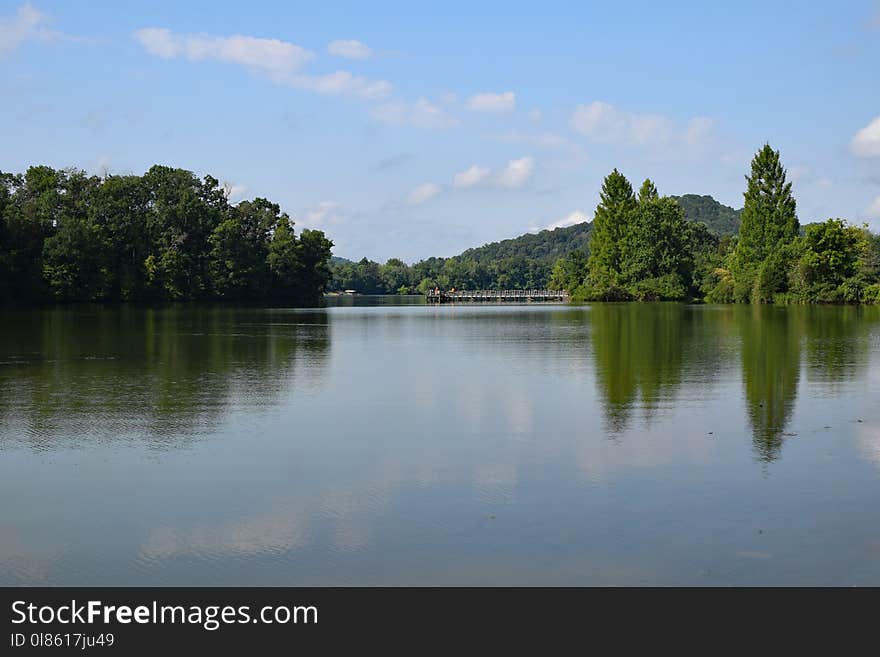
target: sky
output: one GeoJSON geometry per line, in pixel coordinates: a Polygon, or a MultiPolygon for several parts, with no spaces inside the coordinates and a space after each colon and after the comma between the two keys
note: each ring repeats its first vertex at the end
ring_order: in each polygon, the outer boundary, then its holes
{"type": "Polygon", "coordinates": [[[838,216],[880,231],[880,5],[879,1],[706,3],[702,2],[479,2],[337,2],[125,1],[0,0],[0,170],[22,172],[33,164],[80,168],[95,174],[139,174],[158,163],[212,175],[227,185],[232,201],[264,196],[280,204],[301,228],[318,228],[334,241],[334,255],[379,260],[451,256],[467,248],[529,232],[591,220],[604,176],[616,167],[637,187],[649,176],[662,194],[708,194],[728,205],[740,208],[751,156],[766,142],[780,151],[794,188],[801,224],[838,216]]]}

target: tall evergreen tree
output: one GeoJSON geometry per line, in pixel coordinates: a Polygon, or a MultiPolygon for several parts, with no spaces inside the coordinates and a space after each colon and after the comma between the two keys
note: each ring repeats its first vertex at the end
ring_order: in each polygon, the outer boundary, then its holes
{"type": "Polygon", "coordinates": [[[590,275],[590,285],[594,291],[594,296],[615,296],[620,283],[621,273],[621,242],[628,234],[631,217],[636,205],[632,187],[627,178],[615,168],[604,180],[593,222],[593,227],[590,243],[589,269],[590,275]]]}
{"type": "Polygon", "coordinates": [[[784,285],[785,272],[778,269],[785,267],[784,248],[797,237],[799,229],[795,200],[792,194],[790,182],[786,182],[786,171],[782,165],[779,153],[766,144],[755,155],[751,164],[751,173],[747,178],[747,187],[738,240],[731,267],[735,282],[735,294],[738,301],[764,301],[784,285]]]}
{"type": "Polygon", "coordinates": [[[656,186],[650,179],[646,179],[641,186],[638,197],[639,203],[644,203],[648,201],[657,199],[659,195],[656,186]]]}

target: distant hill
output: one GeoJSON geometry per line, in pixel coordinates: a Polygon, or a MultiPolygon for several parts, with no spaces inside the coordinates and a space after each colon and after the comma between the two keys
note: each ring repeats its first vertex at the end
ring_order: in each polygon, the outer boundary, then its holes
{"type": "Polygon", "coordinates": [[[704,195],[687,194],[679,197],[671,196],[677,201],[684,211],[686,220],[705,223],[710,231],[718,236],[738,234],[742,210],[736,210],[717,201],[712,196],[704,195]]]}
{"type": "Polygon", "coordinates": [[[479,262],[496,261],[512,257],[521,257],[553,263],[559,258],[577,249],[586,249],[592,224],[584,222],[575,225],[551,230],[543,230],[537,233],[528,233],[515,238],[486,244],[480,247],[468,249],[455,258],[463,260],[471,260],[479,262]]]}
{"type": "MultiPolygon", "coordinates": [[[[523,256],[534,260],[552,262],[576,249],[587,250],[592,223],[585,222],[572,226],[531,233],[469,249],[455,257],[462,260],[473,260],[478,262],[495,261],[510,257],[523,256]]],[[[678,197],[673,197],[683,209],[686,220],[705,223],[710,232],[718,236],[738,233],[741,210],[736,210],[722,204],[709,195],[688,194],[678,197]]]]}
{"type": "MultiPolygon", "coordinates": [[[[468,249],[456,256],[445,258],[430,257],[408,266],[395,258],[384,264],[373,262],[365,258],[357,262],[334,256],[330,263],[333,274],[331,289],[353,289],[366,294],[424,291],[425,286],[458,287],[464,289],[521,289],[545,287],[557,260],[576,250],[588,252],[592,224],[587,221],[570,226],[526,234],[468,249]]],[[[683,209],[686,220],[704,222],[711,233],[719,236],[738,233],[741,211],[722,205],[711,197],[688,194],[675,198],[683,209]]]]}

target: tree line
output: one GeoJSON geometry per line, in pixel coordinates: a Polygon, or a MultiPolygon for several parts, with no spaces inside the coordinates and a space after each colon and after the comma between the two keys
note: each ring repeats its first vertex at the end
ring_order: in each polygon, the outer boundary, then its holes
{"type": "Polygon", "coordinates": [[[82,170],[58,170],[45,166],[31,166],[24,174],[0,173],[0,303],[27,303],[55,301],[114,301],[269,300],[301,305],[317,305],[329,281],[332,242],[319,230],[303,230],[297,237],[290,217],[276,204],[262,198],[231,204],[228,192],[210,174],[201,179],[188,170],[156,165],[143,175],[88,175],[82,170]]]}
{"type": "Polygon", "coordinates": [[[521,255],[490,261],[459,257],[443,258],[432,257],[410,265],[397,258],[392,258],[383,264],[364,258],[358,262],[346,261],[335,261],[332,266],[332,280],[331,289],[339,291],[351,289],[363,294],[423,294],[436,287],[446,290],[454,287],[458,289],[536,289],[545,287],[552,268],[552,263],[521,255]]]}
{"type": "Polygon", "coordinates": [[[531,233],[469,249],[459,255],[447,258],[431,257],[410,265],[397,258],[390,259],[383,264],[364,258],[357,262],[339,258],[330,260],[333,273],[332,290],[352,289],[365,294],[421,294],[436,287],[444,289],[530,289],[545,288],[554,264],[558,258],[576,249],[585,248],[589,238],[590,224],[582,223],[572,226],[531,233]]]}
{"type": "Polygon", "coordinates": [[[869,232],[866,226],[857,226],[837,217],[801,228],[796,213],[796,203],[779,154],[766,144],[752,160],[738,234],[717,238],[700,222],[686,222],[681,206],[672,198],[660,196],[651,180],[645,180],[637,196],[628,180],[616,169],[605,178],[595,215],[588,250],[574,251],[556,262],[551,276],[550,287],[568,290],[574,300],[702,300],[717,303],[880,303],[880,237],[869,232]]]}

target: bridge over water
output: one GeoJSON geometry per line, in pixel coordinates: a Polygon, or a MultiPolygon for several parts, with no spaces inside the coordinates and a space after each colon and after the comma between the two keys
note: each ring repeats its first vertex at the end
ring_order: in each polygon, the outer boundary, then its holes
{"type": "Polygon", "coordinates": [[[565,291],[559,290],[534,289],[532,290],[469,290],[441,291],[431,290],[426,294],[427,302],[432,303],[498,302],[561,302],[568,301],[568,296],[565,291]]]}

